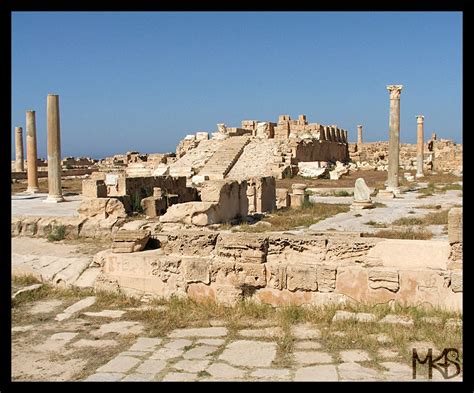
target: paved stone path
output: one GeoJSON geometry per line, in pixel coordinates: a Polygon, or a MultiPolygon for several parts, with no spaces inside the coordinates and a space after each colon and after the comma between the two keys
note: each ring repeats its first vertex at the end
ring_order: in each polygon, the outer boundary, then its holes
{"type": "MultiPolygon", "coordinates": [[[[239,331],[236,338],[228,339],[226,327],[175,329],[164,338],[151,338],[141,337],[127,350],[121,353],[87,377],[84,381],[412,381],[412,368],[401,360],[400,356],[396,350],[385,350],[380,355],[387,360],[380,364],[384,369],[369,367],[365,364],[373,360],[366,350],[344,350],[334,354],[325,351],[318,341],[301,339],[296,342],[291,367],[279,367],[273,363],[277,354],[277,343],[262,335],[266,330],[259,329],[262,336],[260,339],[241,337],[239,331]],[[340,361],[336,361],[335,357],[339,357],[340,361]]],[[[443,378],[433,373],[433,380],[443,380],[443,378]]],[[[419,379],[427,379],[422,374],[419,379]]],[[[460,376],[451,380],[461,380],[460,376]]]]}
{"type": "Polygon", "coordinates": [[[77,209],[79,207],[82,196],[78,195],[64,195],[65,202],[59,203],[44,203],[47,197],[47,193],[39,193],[32,195],[22,195],[20,194],[12,195],[12,216],[79,216],[77,209]]]}
{"type": "MultiPolygon", "coordinates": [[[[459,190],[449,190],[444,193],[438,194],[421,199],[416,198],[421,194],[418,192],[409,192],[402,194],[402,198],[390,199],[375,197],[372,201],[383,203],[387,207],[378,207],[374,209],[366,209],[355,212],[351,211],[335,215],[310,226],[309,231],[319,231],[333,229],[339,231],[376,232],[381,229],[364,223],[371,221],[380,223],[389,224],[398,219],[404,217],[422,217],[432,212],[441,210],[420,209],[416,207],[431,205],[441,205],[443,209],[448,209],[457,204],[462,205],[463,201],[459,190]],[[409,213],[412,210],[414,214],[409,213]]],[[[334,197],[310,196],[311,201],[321,203],[352,203],[353,197],[334,197]]],[[[434,230],[435,235],[434,239],[447,240],[447,234],[441,234],[442,225],[440,228],[428,228],[434,230]]]]}

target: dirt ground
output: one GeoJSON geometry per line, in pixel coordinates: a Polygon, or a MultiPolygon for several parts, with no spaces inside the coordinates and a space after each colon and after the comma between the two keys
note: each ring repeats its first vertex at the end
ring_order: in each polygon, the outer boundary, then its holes
{"type": "MultiPolygon", "coordinates": [[[[82,179],[62,179],[61,184],[62,182],[62,188],[64,193],[71,193],[80,194],[82,191],[82,179]]],[[[11,193],[13,194],[22,192],[26,191],[27,187],[27,180],[20,180],[19,182],[11,184],[11,193]]],[[[49,179],[45,178],[38,179],[39,191],[41,193],[48,193],[48,180],[49,179]]]]}
{"type": "Polygon", "coordinates": [[[291,189],[291,184],[298,183],[305,184],[309,187],[315,188],[338,187],[353,187],[357,178],[363,178],[368,186],[380,189],[385,187],[383,185],[387,178],[387,172],[383,171],[357,171],[343,176],[340,180],[320,179],[307,179],[297,176],[293,178],[276,180],[276,188],[284,188],[291,189]]]}

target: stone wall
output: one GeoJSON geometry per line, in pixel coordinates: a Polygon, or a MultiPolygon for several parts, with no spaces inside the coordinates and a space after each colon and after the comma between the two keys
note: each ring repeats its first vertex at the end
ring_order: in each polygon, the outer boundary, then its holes
{"type": "MultiPolygon", "coordinates": [[[[424,170],[447,171],[462,171],[462,145],[449,140],[434,140],[432,139],[424,144],[424,170]]],[[[362,144],[362,148],[358,147],[356,143],[349,143],[349,155],[351,160],[357,162],[365,162],[381,170],[386,170],[388,163],[388,142],[370,142],[362,144]]],[[[400,165],[406,170],[416,170],[416,160],[417,148],[416,144],[400,144],[400,165]]]]}
{"type": "Polygon", "coordinates": [[[397,302],[407,305],[432,305],[451,310],[461,310],[462,294],[462,283],[459,279],[461,271],[447,269],[450,247],[449,242],[431,241],[392,240],[376,238],[367,238],[331,233],[322,233],[311,235],[232,233],[220,233],[208,231],[181,231],[177,233],[158,233],[154,235],[160,242],[160,249],[117,255],[108,250],[101,253],[103,280],[128,293],[149,293],[160,297],[185,296],[198,300],[210,299],[225,304],[232,304],[241,299],[246,298],[278,306],[290,304],[326,304],[334,302],[360,302],[372,304],[397,302]]]}

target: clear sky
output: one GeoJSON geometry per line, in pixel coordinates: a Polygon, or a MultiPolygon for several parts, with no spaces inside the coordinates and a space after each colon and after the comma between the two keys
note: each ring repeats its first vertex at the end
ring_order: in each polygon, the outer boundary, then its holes
{"type": "Polygon", "coordinates": [[[217,122],[237,127],[245,119],[277,121],[278,114],[288,114],[293,118],[306,113],[308,121],[329,125],[334,124],[349,131],[349,141],[356,141],[356,124],[364,125],[364,141],[388,140],[389,100],[386,84],[404,84],[401,99],[401,143],[416,143],[416,114],[425,115],[425,140],[436,130],[439,137],[462,143],[462,12],[105,12],[14,12],[12,18],[12,160],[14,156],[14,126],[25,126],[25,110],[37,110],[38,156],[46,158],[46,94],[59,94],[62,155],[99,158],[134,150],[146,153],[174,151],[178,142],[187,134],[202,130],[215,132],[217,122]]]}

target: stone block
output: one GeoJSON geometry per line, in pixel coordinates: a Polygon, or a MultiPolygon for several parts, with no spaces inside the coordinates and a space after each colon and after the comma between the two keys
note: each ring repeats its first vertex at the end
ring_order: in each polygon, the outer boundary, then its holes
{"type": "Polygon", "coordinates": [[[371,269],[368,273],[369,283],[369,287],[373,289],[384,288],[390,290],[388,291],[397,292],[399,288],[399,275],[397,270],[377,269],[371,269]]]}
{"type": "Polygon", "coordinates": [[[317,277],[318,279],[317,271],[317,267],[313,265],[297,264],[291,264],[287,266],[287,286],[288,290],[293,291],[299,290],[306,291],[317,291],[318,287],[317,277]]]}
{"type": "Polygon", "coordinates": [[[451,208],[448,214],[448,239],[450,244],[463,242],[463,213],[462,208],[451,208]]]}
{"type": "Polygon", "coordinates": [[[107,187],[105,184],[104,180],[98,180],[86,179],[82,181],[82,193],[83,197],[94,198],[103,198],[107,197],[107,187]]]}
{"type": "Polygon", "coordinates": [[[237,277],[238,284],[241,286],[254,287],[265,287],[266,283],[266,272],[264,264],[256,263],[235,263],[235,270],[237,277]]]}
{"type": "Polygon", "coordinates": [[[322,265],[317,267],[317,274],[318,290],[321,292],[333,292],[335,288],[336,280],[336,267],[322,265]]]}
{"type": "Polygon", "coordinates": [[[285,188],[277,188],[276,191],[276,208],[278,209],[282,208],[286,208],[290,206],[290,198],[288,190],[285,188]]]}
{"type": "Polygon", "coordinates": [[[452,272],[451,275],[451,288],[453,292],[462,292],[463,290],[463,281],[462,272],[452,272]]]}
{"type": "Polygon", "coordinates": [[[127,230],[121,229],[114,234],[113,240],[112,251],[115,253],[126,252],[135,252],[143,250],[147,243],[149,239],[151,234],[149,230],[127,230]]]}
{"type": "Polygon", "coordinates": [[[189,259],[183,259],[186,280],[188,283],[193,282],[201,282],[205,284],[210,284],[210,267],[209,260],[205,258],[191,258],[189,259]]]}

